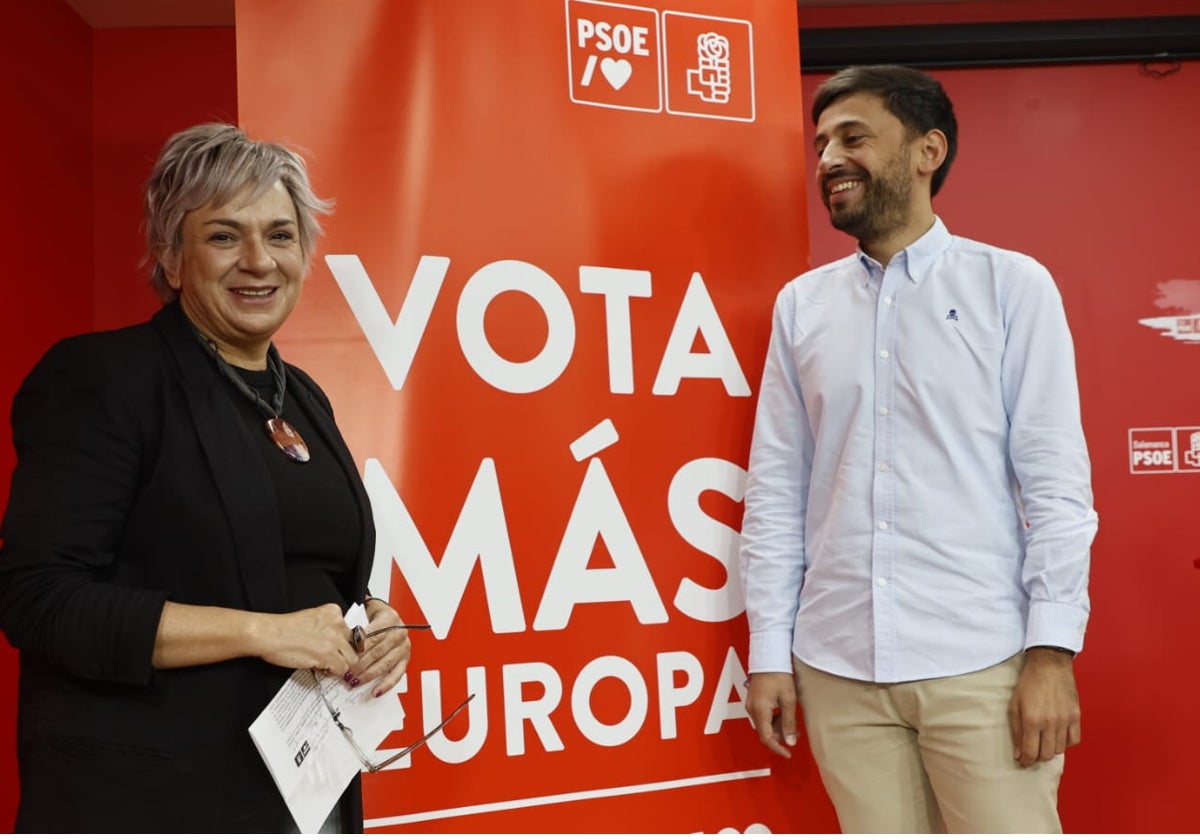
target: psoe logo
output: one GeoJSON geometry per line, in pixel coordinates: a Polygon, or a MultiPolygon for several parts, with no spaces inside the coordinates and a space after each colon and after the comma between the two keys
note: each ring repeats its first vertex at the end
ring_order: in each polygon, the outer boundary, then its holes
{"type": "Polygon", "coordinates": [[[1129,430],[1129,446],[1130,472],[1135,474],[1154,473],[1200,473],[1200,427],[1158,427],[1154,428],[1134,428],[1129,430]]]}
{"type": "Polygon", "coordinates": [[[1175,430],[1178,450],[1181,454],[1182,463],[1180,471],[1193,472],[1200,472],[1200,428],[1183,428],[1175,430]]]}
{"type": "Polygon", "coordinates": [[[570,98],[574,103],[625,110],[657,112],[664,110],[674,115],[746,122],[755,121],[755,94],[752,26],[751,21],[652,8],[602,0],[566,0],[567,36],[567,66],[570,82],[570,98]]]}
{"type": "Polygon", "coordinates": [[[659,17],[656,9],[599,0],[567,0],[568,71],[570,75],[570,97],[576,103],[626,110],[658,112],[662,110],[662,79],[660,66],[659,17]]]}
{"type": "Polygon", "coordinates": [[[755,121],[755,106],[753,52],[753,29],[750,21],[671,11],[662,11],[664,82],[667,112],[675,115],[747,122],[755,121]]]}
{"type": "Polygon", "coordinates": [[[1154,303],[1158,309],[1175,310],[1181,314],[1139,319],[1140,324],[1160,331],[1161,335],[1180,341],[1200,343],[1200,280],[1173,279],[1157,284],[1158,296],[1154,303]]]}

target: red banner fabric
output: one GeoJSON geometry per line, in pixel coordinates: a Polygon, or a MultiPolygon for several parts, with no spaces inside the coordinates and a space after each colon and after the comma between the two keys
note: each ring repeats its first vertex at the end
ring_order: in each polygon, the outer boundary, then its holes
{"type": "Polygon", "coordinates": [[[318,191],[337,200],[302,301],[279,338],[283,356],[309,371],[328,392],[371,494],[379,536],[372,589],[433,630],[414,639],[414,657],[400,695],[407,716],[383,747],[408,744],[472,691],[477,699],[424,748],[364,782],[368,829],[471,832],[679,832],[836,830],[836,824],[803,744],[791,762],[774,759],[759,745],[742,709],[747,630],[734,562],[754,401],[776,292],[807,267],[804,137],[795,4],[783,1],[675,0],[640,5],[584,0],[357,0],[238,0],[239,115],[251,135],[282,141],[306,152],[318,191]]]}

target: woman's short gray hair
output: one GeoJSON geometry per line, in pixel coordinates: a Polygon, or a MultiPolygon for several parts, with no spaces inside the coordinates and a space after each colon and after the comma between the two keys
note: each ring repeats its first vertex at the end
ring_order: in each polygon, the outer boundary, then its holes
{"type": "Polygon", "coordinates": [[[165,304],[178,297],[168,282],[163,260],[177,260],[182,243],[183,222],[187,213],[210,204],[222,205],[249,189],[249,201],[253,202],[278,182],[282,183],[293,201],[297,215],[299,241],[306,260],[310,259],[321,230],[318,217],[330,211],[333,202],[318,198],[311,188],[305,161],[300,155],[279,144],[252,140],[238,127],[220,122],[197,125],[173,135],[164,145],[146,186],[144,207],[148,262],[152,264],[151,285],[165,304]]]}

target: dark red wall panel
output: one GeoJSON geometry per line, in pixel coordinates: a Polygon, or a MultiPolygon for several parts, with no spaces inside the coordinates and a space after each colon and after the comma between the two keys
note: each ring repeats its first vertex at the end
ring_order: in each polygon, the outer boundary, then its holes
{"type": "Polygon", "coordinates": [[[140,264],[145,246],[142,226],[142,188],[160,148],[170,134],[196,123],[210,120],[237,121],[235,37],[232,28],[193,28],[189,29],[99,29],[94,32],[93,96],[95,243],[95,327],[102,329],[125,325],[148,317],[158,308],[157,300],[149,288],[147,270],[140,264]]]}

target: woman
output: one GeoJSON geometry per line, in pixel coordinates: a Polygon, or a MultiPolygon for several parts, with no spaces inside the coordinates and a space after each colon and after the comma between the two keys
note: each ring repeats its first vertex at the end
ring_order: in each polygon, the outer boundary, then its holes
{"type": "MultiPolygon", "coordinates": [[[[153,284],[165,305],[147,324],[60,341],[36,366],[13,401],[13,428],[18,457],[0,547],[0,627],[21,653],[18,754],[22,789],[17,831],[283,832],[296,828],[246,730],[294,668],[316,668],[352,683],[375,680],[376,695],[392,690],[404,672],[411,650],[405,629],[368,636],[358,653],[342,616],[348,604],[365,600],[371,631],[400,624],[394,610],[365,592],[375,542],[369,503],[326,396],[304,372],[281,362],[271,340],[299,299],[327,203],[313,195],[302,158],[280,146],[253,141],[232,125],[204,124],[168,140],[146,187],[146,225],[153,284]]],[[[362,831],[357,779],[331,817],[333,830],[362,831]]]]}

